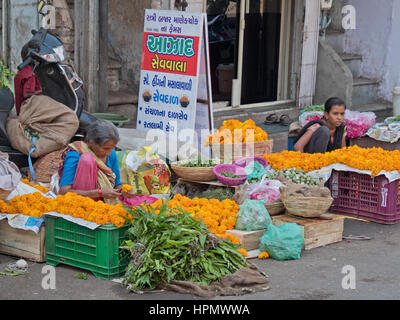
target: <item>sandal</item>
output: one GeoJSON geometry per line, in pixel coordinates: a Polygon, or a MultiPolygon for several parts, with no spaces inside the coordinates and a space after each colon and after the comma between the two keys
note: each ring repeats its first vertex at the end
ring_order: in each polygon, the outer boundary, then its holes
{"type": "Polygon", "coordinates": [[[268,124],[279,123],[279,121],[278,116],[275,113],[268,115],[265,120],[264,123],[264,124],[268,124]]]}
{"type": "Polygon", "coordinates": [[[285,114],[281,115],[281,116],[279,120],[280,124],[283,125],[287,126],[291,124],[292,120],[291,121],[290,117],[285,114]]]}

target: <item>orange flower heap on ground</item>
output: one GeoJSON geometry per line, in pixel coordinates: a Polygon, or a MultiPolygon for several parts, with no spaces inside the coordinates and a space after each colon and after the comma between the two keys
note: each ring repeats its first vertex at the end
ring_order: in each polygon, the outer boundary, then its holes
{"type": "Polygon", "coordinates": [[[79,218],[102,225],[104,224],[111,223],[118,227],[124,226],[125,221],[122,217],[130,217],[123,207],[122,204],[112,205],[107,204],[101,201],[95,201],[91,198],[80,196],[74,193],[68,193],[64,195],[59,195],[54,199],[48,198],[43,196],[38,192],[35,193],[17,196],[10,200],[9,204],[0,200],[0,211],[3,213],[17,213],[38,218],[45,213],[53,211],[79,218]]]}
{"type": "Polygon", "coordinates": [[[223,144],[242,143],[264,141],[268,139],[268,134],[263,130],[260,127],[256,126],[254,121],[250,119],[245,121],[243,123],[235,119],[231,119],[223,122],[223,124],[218,131],[213,134],[208,136],[207,140],[204,143],[206,147],[209,144],[223,144]]]}
{"type": "MultiPolygon", "coordinates": [[[[195,219],[201,219],[212,233],[219,237],[229,240],[234,243],[239,243],[238,239],[232,235],[225,235],[226,230],[234,229],[236,222],[237,214],[239,210],[239,206],[235,201],[228,199],[221,201],[216,199],[196,198],[190,199],[190,198],[177,194],[168,203],[168,207],[175,211],[179,211],[178,207],[191,214],[195,219]]],[[[163,204],[163,200],[159,199],[150,206],[156,210],[156,214],[158,212],[158,208],[163,204]]]]}
{"type": "Polygon", "coordinates": [[[259,259],[268,259],[269,257],[269,256],[268,252],[264,251],[265,252],[261,252],[258,256],[259,259]]]}
{"type": "Polygon", "coordinates": [[[245,257],[247,257],[248,253],[247,252],[244,248],[241,248],[236,250],[243,255],[245,257]]]}
{"type": "Polygon", "coordinates": [[[273,169],[278,170],[288,168],[302,169],[307,172],[320,169],[335,163],[340,163],[356,169],[365,170],[370,170],[372,177],[376,176],[381,170],[388,171],[392,171],[396,170],[400,172],[400,150],[389,151],[379,148],[361,148],[357,146],[351,146],[351,147],[339,149],[322,154],[310,154],[291,151],[284,151],[280,153],[268,154],[263,156],[272,167],[273,169]]]}

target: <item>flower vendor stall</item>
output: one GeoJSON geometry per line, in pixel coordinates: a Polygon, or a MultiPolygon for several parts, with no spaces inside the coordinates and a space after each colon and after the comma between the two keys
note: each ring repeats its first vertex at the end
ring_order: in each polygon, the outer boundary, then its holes
{"type": "Polygon", "coordinates": [[[400,150],[390,151],[379,148],[364,148],[353,146],[321,154],[310,154],[291,151],[271,153],[272,139],[251,120],[243,122],[232,119],[225,121],[219,130],[207,137],[205,144],[213,151],[210,159],[200,156],[171,162],[169,166],[150,148],[140,148],[134,152],[118,151],[118,160],[125,165],[123,192],[148,191],[140,202],[124,202],[112,205],[75,194],[56,195],[43,186],[21,178],[17,186],[0,203],[0,216],[6,221],[22,221],[17,229],[33,232],[40,240],[42,260],[51,265],[65,264],[91,271],[97,278],[110,279],[121,277],[123,285],[133,290],[153,289],[169,283],[173,280],[192,281],[201,284],[209,284],[246,267],[246,258],[273,259],[278,260],[299,259],[302,251],[342,241],[344,216],[359,218],[380,223],[391,224],[400,222],[398,183],[400,176],[400,150]],[[145,179],[149,171],[157,169],[157,184],[135,184],[139,179],[145,179]],[[176,184],[169,183],[170,172],[175,173],[179,178],[176,184]],[[264,144],[262,149],[250,148],[258,143],[264,144]],[[152,198],[152,190],[163,196],[152,198]],[[143,159],[149,153],[151,161],[143,159]]]}

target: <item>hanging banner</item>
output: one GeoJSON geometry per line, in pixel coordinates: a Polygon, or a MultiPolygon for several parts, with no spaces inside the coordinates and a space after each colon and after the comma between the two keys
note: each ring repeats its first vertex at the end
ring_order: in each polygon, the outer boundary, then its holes
{"type": "Polygon", "coordinates": [[[208,88],[210,84],[207,78],[209,71],[209,63],[203,59],[208,59],[208,45],[204,42],[207,37],[203,34],[207,28],[206,14],[176,11],[154,10],[146,10],[144,27],[142,57],[140,84],[138,99],[137,129],[142,130],[158,129],[166,133],[173,133],[179,136],[180,130],[189,129],[194,130],[202,127],[212,131],[211,110],[211,97],[208,88]],[[198,102],[199,92],[202,96],[198,102]],[[198,121],[202,123],[200,127],[197,123],[198,121]],[[207,125],[203,125],[206,119],[207,125]],[[201,110],[197,111],[199,106],[201,110]]]}

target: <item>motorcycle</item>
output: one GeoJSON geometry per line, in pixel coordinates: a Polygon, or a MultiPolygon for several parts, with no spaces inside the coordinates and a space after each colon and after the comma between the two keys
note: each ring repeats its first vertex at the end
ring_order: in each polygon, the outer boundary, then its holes
{"type": "MultiPolygon", "coordinates": [[[[66,57],[63,44],[59,38],[46,29],[42,28],[38,30],[32,30],[32,37],[27,44],[28,50],[24,60],[18,67],[19,71],[31,63],[33,66],[33,71],[38,78],[42,89],[42,94],[48,96],[72,109],[76,114],[79,120],[79,128],[72,140],[74,141],[83,139],[86,126],[98,119],[84,111],[84,93],[82,89],[83,82],[76,73],[73,66],[64,62],[66,57]]],[[[11,148],[5,126],[9,113],[13,107],[13,101],[8,103],[4,103],[0,105],[0,151],[8,153],[10,160],[14,162],[20,167],[27,167],[29,163],[28,156],[11,148]]]]}

